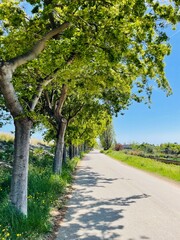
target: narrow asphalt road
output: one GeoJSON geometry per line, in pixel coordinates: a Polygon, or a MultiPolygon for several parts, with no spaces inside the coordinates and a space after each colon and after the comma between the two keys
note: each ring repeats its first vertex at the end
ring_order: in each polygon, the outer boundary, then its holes
{"type": "Polygon", "coordinates": [[[61,225],[58,235],[57,240],[77,240],[81,239],[88,240],[140,240],[144,239],[159,240],[180,240],[180,185],[157,177],[147,173],[122,164],[96,151],[94,151],[86,155],[78,168],[74,184],[74,189],[68,204],[68,209],[64,220],[61,225]]]}

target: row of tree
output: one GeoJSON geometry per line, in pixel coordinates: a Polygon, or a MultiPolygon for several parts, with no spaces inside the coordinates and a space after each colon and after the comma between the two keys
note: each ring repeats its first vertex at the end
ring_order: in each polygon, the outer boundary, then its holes
{"type": "Polygon", "coordinates": [[[1,116],[5,116],[5,111],[11,114],[15,125],[14,159],[10,198],[11,202],[17,210],[27,215],[27,191],[29,148],[29,140],[32,129],[42,123],[46,130],[46,138],[55,140],[56,145],[54,163],[54,173],[61,174],[64,139],[69,145],[74,141],[77,145],[87,141],[91,143],[100,134],[111,120],[112,115],[128,107],[132,100],[140,101],[150,99],[152,87],[155,83],[169,94],[171,90],[164,73],[164,57],[171,52],[164,29],[169,24],[175,25],[179,20],[179,0],[175,0],[167,4],[162,4],[158,1],[148,0],[127,0],[123,1],[113,0],[90,1],[82,0],[73,1],[67,0],[1,0],[0,5],[0,103],[2,112],[1,116]]]}
{"type": "Polygon", "coordinates": [[[157,145],[145,143],[139,144],[133,143],[135,144],[131,144],[131,149],[135,150],[139,150],[144,152],[147,153],[151,154],[160,153],[158,154],[162,153],[167,155],[171,154],[169,155],[179,155],[180,153],[180,145],[176,143],[165,143],[155,146],[157,145]]]}

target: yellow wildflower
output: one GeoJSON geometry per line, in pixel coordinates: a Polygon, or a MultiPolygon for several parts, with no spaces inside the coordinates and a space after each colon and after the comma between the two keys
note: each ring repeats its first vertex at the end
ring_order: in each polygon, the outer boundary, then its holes
{"type": "Polygon", "coordinates": [[[23,234],[16,234],[17,237],[19,237],[23,234]]]}

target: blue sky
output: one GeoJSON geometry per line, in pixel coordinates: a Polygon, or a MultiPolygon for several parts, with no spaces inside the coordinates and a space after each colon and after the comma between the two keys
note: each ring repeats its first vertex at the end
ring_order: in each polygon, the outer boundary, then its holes
{"type": "Polygon", "coordinates": [[[152,96],[152,100],[151,109],[150,109],[145,105],[141,103],[133,103],[125,113],[125,115],[114,118],[114,127],[116,135],[116,140],[121,143],[129,143],[136,142],[140,143],[145,142],[156,144],[167,142],[176,142],[180,143],[180,24],[176,31],[170,31],[168,36],[171,36],[170,41],[172,48],[171,54],[165,59],[166,65],[166,75],[173,90],[173,94],[167,98],[165,93],[159,89],[155,89],[152,96]]]}

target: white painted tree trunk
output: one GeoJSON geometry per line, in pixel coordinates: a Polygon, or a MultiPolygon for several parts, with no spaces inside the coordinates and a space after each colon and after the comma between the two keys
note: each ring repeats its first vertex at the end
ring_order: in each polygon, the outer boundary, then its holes
{"type": "Polygon", "coordinates": [[[12,176],[11,187],[11,191],[10,195],[11,201],[15,208],[20,212],[27,216],[27,196],[28,174],[28,170],[29,150],[30,132],[32,125],[32,121],[28,120],[30,119],[24,118],[26,119],[15,120],[15,133],[14,150],[15,148],[14,155],[13,172],[12,176]]]}

